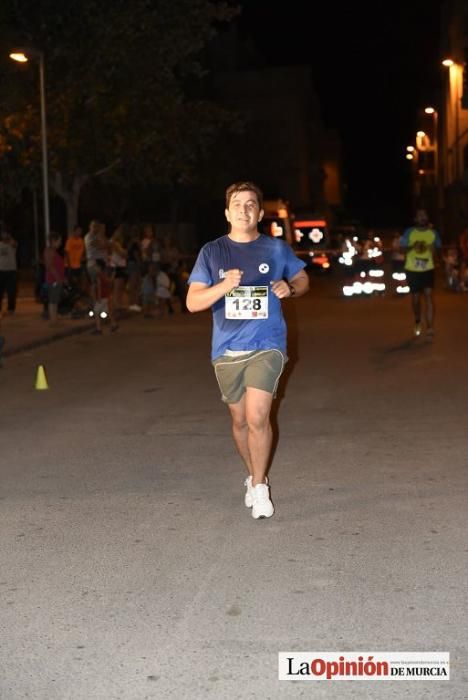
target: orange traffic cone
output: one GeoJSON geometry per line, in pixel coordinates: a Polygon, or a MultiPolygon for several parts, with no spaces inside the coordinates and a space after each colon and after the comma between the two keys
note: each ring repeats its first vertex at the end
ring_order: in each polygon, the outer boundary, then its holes
{"type": "Polygon", "coordinates": [[[39,365],[37,370],[35,388],[37,390],[45,390],[49,389],[46,376],[44,367],[43,365],[39,365]]]}

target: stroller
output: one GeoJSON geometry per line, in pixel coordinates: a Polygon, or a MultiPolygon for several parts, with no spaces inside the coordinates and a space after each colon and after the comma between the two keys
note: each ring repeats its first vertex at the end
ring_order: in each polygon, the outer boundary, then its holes
{"type": "Polygon", "coordinates": [[[88,309],[80,309],[79,302],[84,298],[84,294],[78,287],[74,286],[68,282],[65,282],[62,287],[62,292],[58,308],[58,314],[62,316],[68,315],[72,318],[82,318],[86,316],[88,309]]]}
{"type": "MultiPolygon", "coordinates": [[[[88,314],[90,306],[86,295],[77,287],[66,281],[63,283],[61,297],[58,306],[57,313],[61,316],[69,316],[73,319],[78,319],[85,318],[88,314]]],[[[43,315],[45,319],[48,315],[48,284],[44,282],[40,285],[39,297],[38,301],[43,304],[44,308],[43,315]]]]}

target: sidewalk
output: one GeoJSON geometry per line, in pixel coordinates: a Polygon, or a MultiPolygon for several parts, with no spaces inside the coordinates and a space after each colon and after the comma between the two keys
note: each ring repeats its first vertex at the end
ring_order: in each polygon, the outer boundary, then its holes
{"type": "MultiPolygon", "coordinates": [[[[20,281],[15,313],[11,315],[6,313],[6,299],[3,300],[3,317],[0,311],[0,337],[4,338],[3,352],[0,345],[0,367],[1,359],[18,353],[27,351],[69,336],[90,331],[94,326],[93,320],[86,316],[82,318],[72,318],[68,315],[64,316],[59,315],[56,325],[51,325],[49,321],[42,319],[43,306],[34,298],[34,281],[28,271],[22,271],[20,281]]],[[[128,319],[136,316],[132,312],[124,311],[122,317],[128,319]]],[[[180,301],[173,297],[173,305],[180,312],[180,301]]]]}
{"type": "MultiPolygon", "coordinates": [[[[50,322],[41,318],[42,306],[31,296],[19,296],[17,300],[17,308],[13,315],[4,314],[1,320],[0,333],[5,339],[3,353],[4,357],[35,348],[74,334],[85,332],[93,327],[93,323],[89,318],[73,319],[60,315],[56,325],[52,326],[50,322]]],[[[30,290],[24,290],[25,294],[30,294],[30,290]]],[[[4,299],[4,307],[6,306],[4,299]]]]}

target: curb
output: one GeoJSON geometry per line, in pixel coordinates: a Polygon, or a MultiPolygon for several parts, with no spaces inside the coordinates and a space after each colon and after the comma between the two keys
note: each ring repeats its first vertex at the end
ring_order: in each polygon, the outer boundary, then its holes
{"type": "Polygon", "coordinates": [[[90,323],[85,325],[63,331],[31,341],[26,342],[10,349],[4,349],[2,355],[3,358],[10,357],[16,354],[34,349],[74,335],[78,335],[87,331],[88,331],[94,327],[94,323],[90,323]]]}

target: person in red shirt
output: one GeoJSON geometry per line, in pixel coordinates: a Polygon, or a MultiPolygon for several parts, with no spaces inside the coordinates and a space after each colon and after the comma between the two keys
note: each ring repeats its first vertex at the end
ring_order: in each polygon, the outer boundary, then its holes
{"type": "Polygon", "coordinates": [[[51,232],[50,237],[50,241],[44,252],[45,276],[45,281],[47,285],[48,295],[48,311],[51,324],[54,325],[57,321],[57,317],[58,305],[61,298],[63,285],[65,278],[65,263],[63,258],[58,251],[62,244],[62,238],[60,234],[55,232],[51,232]]]}

